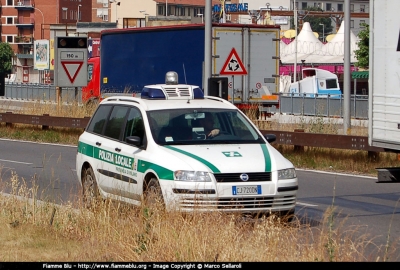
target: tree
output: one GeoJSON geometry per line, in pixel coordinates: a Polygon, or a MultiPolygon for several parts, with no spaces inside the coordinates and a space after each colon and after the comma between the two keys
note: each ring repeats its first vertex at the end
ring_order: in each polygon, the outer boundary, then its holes
{"type": "Polygon", "coordinates": [[[12,58],[14,54],[12,49],[9,43],[5,43],[0,41],[0,96],[4,96],[5,94],[5,75],[11,73],[12,67],[12,58]]]}
{"type": "Polygon", "coordinates": [[[360,39],[358,43],[358,50],[354,51],[358,62],[355,63],[355,67],[356,66],[360,68],[364,68],[368,69],[369,65],[369,25],[365,23],[361,23],[363,24],[359,24],[364,28],[358,33],[359,40],[360,39]]]}
{"type": "Polygon", "coordinates": [[[4,42],[0,42],[0,74],[7,74],[11,73],[12,69],[12,58],[14,54],[12,48],[9,43],[4,42]]]}

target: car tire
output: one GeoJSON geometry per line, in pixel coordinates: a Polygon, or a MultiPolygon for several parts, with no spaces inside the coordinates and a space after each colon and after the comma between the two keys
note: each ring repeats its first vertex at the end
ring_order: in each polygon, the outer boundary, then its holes
{"type": "Polygon", "coordinates": [[[96,179],[92,168],[90,167],[84,169],[82,181],[82,188],[83,202],[85,207],[87,208],[91,208],[95,207],[98,203],[100,199],[100,194],[98,188],[96,179]]]}
{"type": "Polygon", "coordinates": [[[158,180],[155,178],[151,178],[149,182],[146,183],[144,194],[144,204],[149,207],[160,207],[164,208],[164,201],[162,193],[161,187],[158,180]]]}

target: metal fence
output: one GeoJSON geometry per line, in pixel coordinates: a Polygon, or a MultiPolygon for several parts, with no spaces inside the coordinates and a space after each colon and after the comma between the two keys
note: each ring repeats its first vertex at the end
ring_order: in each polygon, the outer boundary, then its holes
{"type": "MultiPolygon", "coordinates": [[[[343,101],[344,103],[343,94],[342,97],[326,95],[302,95],[291,93],[282,93],[279,98],[280,104],[276,112],[294,115],[316,116],[329,117],[338,117],[343,118],[343,101]]],[[[350,112],[352,118],[361,119],[368,119],[368,95],[351,95],[351,105],[350,112]]]]}
{"type": "MultiPolygon", "coordinates": [[[[343,97],[324,95],[301,95],[293,93],[281,93],[279,96],[279,108],[267,108],[268,112],[275,113],[281,113],[293,115],[318,116],[327,117],[343,117],[343,97]]],[[[57,102],[57,88],[53,85],[39,84],[5,83],[5,98],[25,100],[31,100],[52,101],[57,102]]],[[[351,95],[351,117],[358,119],[368,119],[368,95],[351,95]]],[[[76,102],[81,103],[82,97],[82,92],[80,87],[76,88],[73,87],[69,88],[61,88],[61,96],[62,102],[76,102]]]]}
{"type": "MultiPolygon", "coordinates": [[[[19,83],[5,83],[5,96],[3,97],[10,99],[40,101],[52,101],[57,102],[57,89],[54,85],[48,84],[41,84],[19,83]]],[[[60,88],[61,94],[61,100],[64,102],[76,102],[80,103],[82,99],[82,94],[81,88],[70,87],[68,88],[64,87],[60,88]]]]}

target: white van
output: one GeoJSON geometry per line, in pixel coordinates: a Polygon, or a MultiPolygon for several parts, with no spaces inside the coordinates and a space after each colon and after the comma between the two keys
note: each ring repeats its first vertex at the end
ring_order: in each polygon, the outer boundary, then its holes
{"type": "Polygon", "coordinates": [[[177,84],[176,72],[169,72],[166,77],[167,83],[145,86],[140,97],[114,96],[102,100],[84,132],[79,139],[76,163],[76,171],[83,188],[83,199],[88,204],[99,196],[138,205],[151,193],[155,194],[168,210],[191,211],[216,211],[250,213],[256,214],[276,212],[280,214],[293,214],[295,209],[298,181],[293,164],[285,158],[273,147],[269,144],[277,138],[273,135],[263,135],[251,121],[235,106],[226,100],[211,96],[203,96],[202,90],[198,86],[177,84]]]}

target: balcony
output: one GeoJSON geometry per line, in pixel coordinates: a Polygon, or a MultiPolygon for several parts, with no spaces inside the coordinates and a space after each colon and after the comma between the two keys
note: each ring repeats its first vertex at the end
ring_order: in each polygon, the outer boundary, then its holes
{"type": "Polygon", "coordinates": [[[33,17],[27,17],[19,16],[15,23],[17,28],[32,28],[34,27],[34,23],[35,21],[33,17]]]}
{"type": "Polygon", "coordinates": [[[34,4],[35,4],[34,0],[14,0],[14,7],[19,10],[33,10],[34,8],[34,4]]]}
{"type": "Polygon", "coordinates": [[[33,44],[34,40],[31,36],[16,36],[14,40],[16,44],[33,44]]]}

